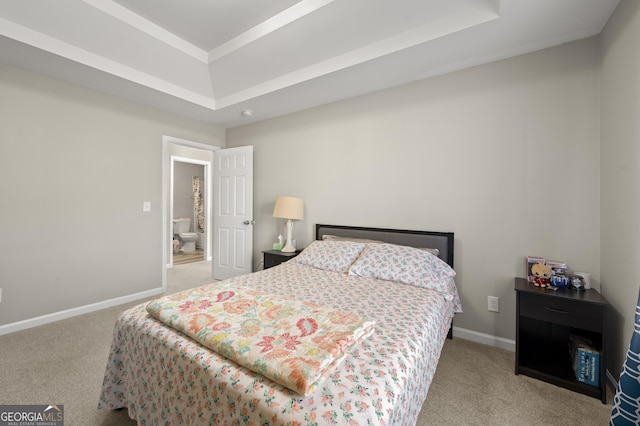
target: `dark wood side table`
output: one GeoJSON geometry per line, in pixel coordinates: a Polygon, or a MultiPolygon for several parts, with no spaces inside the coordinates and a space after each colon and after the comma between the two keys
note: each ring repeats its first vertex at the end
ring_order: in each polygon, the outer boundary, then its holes
{"type": "Polygon", "coordinates": [[[297,250],[291,253],[285,253],[278,250],[266,250],[261,253],[263,253],[264,269],[267,269],[278,265],[291,259],[299,254],[302,250],[297,250]]]}
{"type": "Polygon", "coordinates": [[[515,374],[522,374],[600,399],[606,404],[606,350],[605,311],[609,303],[594,289],[579,291],[564,289],[553,290],[536,287],[522,278],[515,278],[516,302],[516,349],[515,374]],[[573,333],[589,339],[600,352],[599,385],[593,386],[577,380],[572,367],[569,346],[569,336],[573,333]]]}

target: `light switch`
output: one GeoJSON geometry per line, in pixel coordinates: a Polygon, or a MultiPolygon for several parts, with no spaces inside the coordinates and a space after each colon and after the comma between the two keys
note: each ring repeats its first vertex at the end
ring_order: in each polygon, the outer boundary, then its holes
{"type": "Polygon", "coordinates": [[[151,202],[147,201],[146,201],[144,202],[143,203],[143,212],[150,212],[151,210],[151,202]]]}

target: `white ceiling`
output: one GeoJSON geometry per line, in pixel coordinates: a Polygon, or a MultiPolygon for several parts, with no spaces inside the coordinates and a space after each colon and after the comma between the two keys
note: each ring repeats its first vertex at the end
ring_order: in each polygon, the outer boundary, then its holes
{"type": "Polygon", "coordinates": [[[595,35],[600,32],[620,0],[115,0],[0,0],[0,61],[33,70],[131,100],[229,128],[417,80],[595,35]],[[243,116],[242,110],[253,110],[252,116],[243,116]]]}

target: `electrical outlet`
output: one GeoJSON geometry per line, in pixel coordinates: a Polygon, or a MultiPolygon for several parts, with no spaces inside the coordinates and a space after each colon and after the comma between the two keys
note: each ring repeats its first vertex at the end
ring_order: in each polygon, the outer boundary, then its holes
{"type": "Polygon", "coordinates": [[[488,311],[495,312],[499,312],[499,298],[494,296],[488,296],[488,311]]]}
{"type": "Polygon", "coordinates": [[[144,202],[143,203],[143,212],[150,212],[151,210],[151,203],[150,201],[146,201],[144,202]]]}
{"type": "Polygon", "coordinates": [[[2,288],[0,288],[0,303],[2,300],[2,288]]]}

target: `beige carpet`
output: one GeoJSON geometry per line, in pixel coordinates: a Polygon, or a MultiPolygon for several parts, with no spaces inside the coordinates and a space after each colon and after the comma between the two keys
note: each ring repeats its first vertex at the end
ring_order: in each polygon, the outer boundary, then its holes
{"type": "Polygon", "coordinates": [[[524,425],[530,426],[567,425],[607,425],[611,411],[613,395],[609,390],[606,406],[597,399],[573,392],[526,376],[514,374],[515,353],[465,340],[455,338],[446,342],[426,401],[417,422],[418,426],[437,425],[524,425]]]}
{"type": "MultiPolygon", "coordinates": [[[[514,353],[458,339],[446,342],[428,397],[417,422],[420,426],[437,425],[607,425],[611,404],[604,405],[598,400],[571,392],[524,376],[514,376],[514,353]]],[[[134,425],[125,411],[105,411],[96,409],[116,316],[131,303],[7,335],[0,337],[0,404],[64,404],[66,426],[117,425],[134,425]]],[[[174,267],[167,272],[168,291],[175,291],[211,282],[209,262],[199,262],[174,267]]]]}

